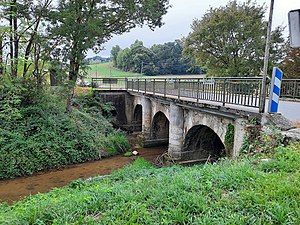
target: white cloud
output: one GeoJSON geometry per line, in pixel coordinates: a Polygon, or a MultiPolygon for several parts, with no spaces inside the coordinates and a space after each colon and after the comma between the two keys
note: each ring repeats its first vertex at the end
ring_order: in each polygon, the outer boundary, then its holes
{"type": "MultiPolygon", "coordinates": [[[[162,28],[157,28],[153,31],[146,27],[133,29],[131,32],[113,38],[104,45],[105,49],[98,54],[104,56],[109,56],[111,48],[116,45],[119,45],[123,48],[128,47],[137,39],[143,41],[145,46],[149,47],[157,43],[163,43],[173,41],[176,39],[180,39],[188,34],[191,30],[190,26],[195,18],[201,18],[206,11],[211,7],[225,6],[228,2],[228,0],[211,0],[207,1],[195,0],[170,0],[171,5],[173,6],[163,18],[165,24],[162,28]]],[[[300,9],[300,0],[275,0],[273,19],[273,28],[279,25],[288,27],[288,11],[296,9],[300,9]]],[[[256,2],[260,5],[265,3],[268,7],[271,1],[257,0],[256,2]]],[[[88,56],[96,55],[89,50],[88,56]]],[[[268,18],[269,12],[269,8],[266,13],[266,18],[268,18]]],[[[286,37],[287,35],[288,29],[286,29],[286,37]]]]}

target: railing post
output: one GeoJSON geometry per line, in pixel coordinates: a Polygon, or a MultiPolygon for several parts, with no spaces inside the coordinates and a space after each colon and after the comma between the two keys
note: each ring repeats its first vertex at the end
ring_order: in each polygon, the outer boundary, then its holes
{"type": "Polygon", "coordinates": [[[147,92],[147,80],[145,78],[145,95],[147,92]]]}
{"type": "Polygon", "coordinates": [[[126,76],[125,81],[125,88],[128,92],[128,78],[126,76]]]}
{"type": "Polygon", "coordinates": [[[293,91],[293,98],[297,97],[296,96],[297,80],[294,80],[293,91]]]}
{"type": "Polygon", "coordinates": [[[110,87],[110,91],[111,89],[112,83],[112,79],[110,77],[109,81],[110,87]]]}
{"type": "Polygon", "coordinates": [[[166,79],[164,79],[164,97],[166,97],[166,79]]]}
{"type": "Polygon", "coordinates": [[[153,79],[153,95],[155,95],[155,79],[153,79]]]}
{"type": "Polygon", "coordinates": [[[225,106],[226,90],[226,79],[224,79],[223,88],[223,106],[225,106]]]}
{"type": "Polygon", "coordinates": [[[198,77],[197,86],[197,103],[199,103],[199,94],[200,84],[200,80],[198,77]]]}
{"type": "Polygon", "coordinates": [[[133,92],[134,86],[134,79],[131,79],[132,85],[131,84],[132,90],[133,92]]]}
{"type": "Polygon", "coordinates": [[[139,78],[137,79],[138,85],[137,84],[138,88],[137,91],[138,89],[138,94],[139,92],[139,85],[140,87],[139,82],[139,78]]]}
{"type": "Polygon", "coordinates": [[[180,99],[180,79],[178,79],[178,99],[180,99]]]}

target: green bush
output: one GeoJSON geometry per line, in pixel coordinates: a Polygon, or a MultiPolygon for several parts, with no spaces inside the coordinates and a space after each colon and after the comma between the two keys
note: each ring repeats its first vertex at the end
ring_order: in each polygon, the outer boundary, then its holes
{"type": "Polygon", "coordinates": [[[85,100],[75,108],[71,114],[64,113],[64,101],[60,96],[47,94],[43,96],[34,104],[27,105],[21,105],[18,110],[19,116],[15,118],[7,117],[0,121],[0,179],[32,174],[34,172],[47,169],[57,168],[65,165],[94,160],[100,159],[106,150],[110,155],[128,150],[128,142],[121,131],[115,131],[108,119],[103,116],[101,109],[101,102],[91,99],[91,96],[84,96],[85,100]],[[94,101],[95,107],[90,108],[90,104],[83,104],[87,101],[94,101]]]}
{"type": "Polygon", "coordinates": [[[300,172],[300,155],[299,153],[300,149],[300,145],[292,145],[294,146],[284,147],[279,147],[275,149],[275,153],[273,157],[265,162],[264,161],[261,165],[261,169],[266,172],[285,172],[289,173],[294,172],[300,172]]]}

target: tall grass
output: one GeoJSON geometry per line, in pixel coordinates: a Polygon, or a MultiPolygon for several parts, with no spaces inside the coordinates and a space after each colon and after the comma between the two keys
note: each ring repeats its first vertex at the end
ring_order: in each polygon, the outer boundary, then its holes
{"type": "Polygon", "coordinates": [[[56,189],[46,194],[40,194],[29,197],[11,206],[4,204],[0,205],[0,224],[7,224],[211,224],[300,224],[300,144],[285,148],[276,149],[274,157],[266,162],[257,158],[241,159],[235,161],[224,159],[212,165],[199,165],[188,167],[174,166],[156,169],[143,159],[138,159],[131,165],[114,173],[109,178],[98,178],[90,182],[78,180],[61,189],[56,189]]]}

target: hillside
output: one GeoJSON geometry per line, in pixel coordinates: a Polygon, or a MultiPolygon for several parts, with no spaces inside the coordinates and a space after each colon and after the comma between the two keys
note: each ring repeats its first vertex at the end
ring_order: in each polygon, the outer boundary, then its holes
{"type": "Polygon", "coordinates": [[[55,189],[46,194],[39,194],[25,199],[10,206],[4,204],[0,205],[0,224],[7,224],[154,224],[253,224],[300,224],[300,144],[286,148],[280,147],[276,149],[274,156],[267,161],[257,157],[242,158],[235,161],[224,159],[215,164],[197,165],[191,167],[173,166],[156,169],[143,159],[138,159],[131,165],[106,177],[100,177],[87,181],[76,180],[63,189],[55,189]]]}
{"type": "Polygon", "coordinates": [[[106,63],[102,63],[98,64],[90,65],[90,70],[88,70],[88,76],[91,77],[131,77],[137,77],[142,75],[136,73],[126,72],[120,70],[114,67],[113,66],[112,62],[108,62],[106,63]]]}
{"type": "Polygon", "coordinates": [[[120,77],[120,78],[124,77],[133,78],[149,78],[153,77],[158,78],[171,78],[169,77],[176,78],[202,78],[206,75],[166,75],[152,76],[148,76],[142,75],[138,73],[126,72],[113,67],[112,62],[107,62],[109,63],[103,63],[91,65],[89,65],[90,69],[88,71],[88,78],[95,77],[101,78],[104,77],[120,77]]]}

